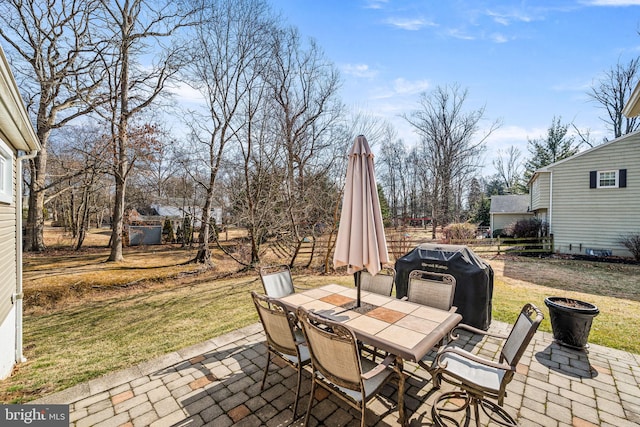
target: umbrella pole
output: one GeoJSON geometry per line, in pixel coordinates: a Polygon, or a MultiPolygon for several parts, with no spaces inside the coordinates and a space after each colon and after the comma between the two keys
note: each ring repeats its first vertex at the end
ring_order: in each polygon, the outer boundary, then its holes
{"type": "Polygon", "coordinates": [[[362,307],[361,306],[361,271],[358,271],[354,273],[356,286],[357,288],[357,293],[356,308],[362,307]]]}

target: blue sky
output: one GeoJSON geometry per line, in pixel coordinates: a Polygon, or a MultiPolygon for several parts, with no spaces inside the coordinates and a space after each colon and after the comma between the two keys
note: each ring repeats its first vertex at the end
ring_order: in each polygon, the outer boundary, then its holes
{"type": "Polygon", "coordinates": [[[419,94],[439,86],[458,84],[470,92],[466,104],[468,109],[485,108],[486,124],[500,118],[503,126],[488,139],[484,174],[494,173],[491,161],[497,150],[516,145],[528,157],[527,140],[544,136],[554,116],[561,116],[564,123],[573,122],[580,129],[589,129],[594,140],[612,136],[600,119],[607,114],[586,96],[591,87],[610,69],[619,62],[626,63],[640,54],[640,0],[594,0],[494,1],[472,0],[270,0],[274,10],[281,12],[286,22],[299,28],[302,35],[314,38],[340,70],[343,81],[341,96],[348,105],[389,120],[407,145],[416,144],[417,138],[410,126],[399,115],[418,109],[419,94]]]}

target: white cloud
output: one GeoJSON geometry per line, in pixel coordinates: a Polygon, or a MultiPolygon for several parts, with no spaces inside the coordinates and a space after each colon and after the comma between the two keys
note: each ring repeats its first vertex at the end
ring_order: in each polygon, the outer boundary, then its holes
{"type": "Polygon", "coordinates": [[[448,30],[447,30],[446,34],[451,37],[463,40],[474,40],[477,38],[473,36],[467,33],[466,33],[459,29],[450,29],[448,30]]]}
{"type": "Polygon", "coordinates": [[[552,90],[559,92],[585,92],[589,91],[593,86],[593,80],[583,80],[581,81],[576,80],[572,81],[567,81],[556,84],[551,87],[552,90]]]}
{"type": "Polygon", "coordinates": [[[497,23],[502,25],[507,26],[514,22],[531,22],[535,19],[531,15],[527,15],[521,11],[514,11],[507,13],[502,13],[489,10],[485,14],[497,23]]]}
{"type": "Polygon", "coordinates": [[[367,9],[381,9],[385,7],[388,2],[388,0],[370,0],[365,3],[364,8],[367,9]]]}
{"type": "Polygon", "coordinates": [[[400,94],[404,95],[421,93],[429,88],[430,84],[428,80],[423,80],[409,81],[403,78],[398,78],[393,81],[393,87],[396,94],[400,94]]]}
{"type": "Polygon", "coordinates": [[[377,87],[371,90],[372,95],[371,98],[375,100],[386,99],[396,97],[403,97],[415,95],[427,90],[430,86],[429,80],[418,80],[412,81],[401,78],[397,78],[390,83],[381,87],[377,87]]]}
{"type": "Polygon", "coordinates": [[[433,22],[427,21],[422,18],[396,18],[392,17],[385,20],[386,23],[395,27],[406,30],[411,31],[415,31],[419,30],[424,27],[429,26],[437,26],[433,22]]]}
{"type": "Polygon", "coordinates": [[[516,145],[524,141],[525,143],[530,138],[536,138],[547,133],[547,129],[543,128],[527,128],[511,125],[509,126],[503,126],[494,131],[488,139],[491,143],[503,148],[512,145],[516,145]]]}
{"type": "Polygon", "coordinates": [[[615,7],[636,6],[640,6],[640,0],[587,0],[580,3],[590,6],[596,6],[615,7]]]}
{"type": "Polygon", "coordinates": [[[505,36],[503,34],[497,33],[493,33],[490,37],[492,41],[496,42],[497,43],[505,43],[509,41],[509,39],[505,36]]]}
{"type": "Polygon", "coordinates": [[[179,102],[183,102],[201,104],[205,104],[205,99],[201,93],[197,90],[190,86],[181,82],[174,85],[169,88],[170,92],[175,95],[179,102]]]}
{"type": "Polygon", "coordinates": [[[350,75],[361,78],[373,78],[378,74],[378,70],[373,70],[366,64],[343,64],[340,68],[345,74],[350,75]]]}

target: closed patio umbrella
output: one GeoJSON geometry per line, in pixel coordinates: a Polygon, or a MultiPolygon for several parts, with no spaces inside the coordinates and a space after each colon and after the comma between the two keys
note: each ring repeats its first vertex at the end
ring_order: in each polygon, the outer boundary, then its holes
{"type": "Polygon", "coordinates": [[[360,277],[359,272],[365,268],[373,275],[377,274],[381,269],[381,265],[389,262],[387,248],[374,171],[373,155],[366,139],[363,135],[359,135],[356,139],[353,147],[350,151],[342,207],[334,256],[334,267],[347,266],[348,273],[356,274],[357,296],[357,307],[360,307],[360,277]]]}

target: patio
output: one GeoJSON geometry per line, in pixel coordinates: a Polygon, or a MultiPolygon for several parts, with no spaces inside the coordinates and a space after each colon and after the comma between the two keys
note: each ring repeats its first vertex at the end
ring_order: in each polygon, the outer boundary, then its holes
{"type": "MultiPolygon", "coordinates": [[[[30,403],[61,403],[70,405],[71,425],[80,426],[256,426],[301,425],[303,417],[293,420],[290,406],[294,399],[295,371],[288,367],[272,366],[265,390],[260,392],[260,383],[265,362],[264,334],[260,323],[250,326],[141,364],[73,387],[30,403]]],[[[637,426],[640,422],[640,356],[592,344],[588,353],[568,349],[555,344],[550,333],[537,332],[521,361],[519,372],[509,385],[505,406],[521,426],[637,426]]],[[[433,392],[429,375],[414,363],[404,363],[408,375],[405,401],[411,426],[432,425],[430,410],[437,393],[433,392]]],[[[310,425],[355,425],[359,423],[359,414],[333,396],[322,394],[312,410],[310,425]]],[[[386,387],[383,398],[374,399],[368,407],[367,426],[397,426],[396,387],[386,387]]],[[[467,337],[462,339],[467,347],[488,356],[495,354],[499,348],[491,341],[476,342],[467,337]]],[[[309,395],[309,381],[303,379],[299,415],[305,410],[309,395]]],[[[510,326],[493,320],[490,331],[505,333],[510,326]]]]}

